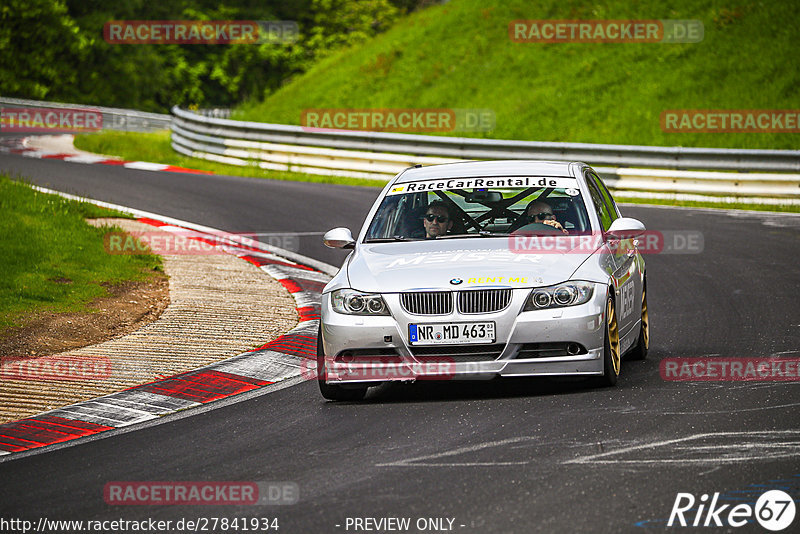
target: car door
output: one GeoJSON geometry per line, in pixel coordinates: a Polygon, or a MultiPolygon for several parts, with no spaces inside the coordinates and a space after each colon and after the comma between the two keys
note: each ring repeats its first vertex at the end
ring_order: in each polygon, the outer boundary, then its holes
{"type": "MultiPolygon", "coordinates": [[[[640,318],[641,306],[636,304],[641,302],[642,290],[639,256],[635,239],[619,240],[608,241],[612,254],[614,270],[612,275],[615,287],[615,299],[620,337],[621,351],[627,350],[636,340],[636,333],[635,328],[640,318]]],[[[602,229],[604,233],[619,216],[619,210],[605,185],[594,172],[587,171],[586,178],[593,201],[597,209],[602,229]]]]}

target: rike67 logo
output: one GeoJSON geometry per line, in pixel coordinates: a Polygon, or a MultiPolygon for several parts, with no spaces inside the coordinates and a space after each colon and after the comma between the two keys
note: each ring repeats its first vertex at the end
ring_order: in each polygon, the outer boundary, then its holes
{"type": "Polygon", "coordinates": [[[754,505],[744,503],[733,506],[729,504],[718,504],[720,493],[714,493],[709,502],[709,494],[703,494],[698,502],[693,494],[687,493],[678,493],[674,502],[667,526],[720,527],[724,526],[739,527],[755,521],[764,528],[771,531],[781,531],[791,525],[795,517],[796,507],[792,497],[784,491],[778,490],[769,490],[761,495],[754,505]]]}

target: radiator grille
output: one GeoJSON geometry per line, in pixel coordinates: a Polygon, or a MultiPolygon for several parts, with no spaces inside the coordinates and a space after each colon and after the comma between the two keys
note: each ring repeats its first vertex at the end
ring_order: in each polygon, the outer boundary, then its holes
{"type": "Polygon", "coordinates": [[[453,302],[452,293],[448,291],[441,291],[439,292],[410,292],[401,294],[401,304],[405,311],[411,314],[420,315],[444,315],[452,313],[453,309],[453,302]]]}
{"type": "Polygon", "coordinates": [[[482,290],[463,291],[458,293],[458,306],[460,313],[467,314],[477,314],[497,312],[505,308],[509,305],[511,298],[511,289],[486,289],[482,290]]]}

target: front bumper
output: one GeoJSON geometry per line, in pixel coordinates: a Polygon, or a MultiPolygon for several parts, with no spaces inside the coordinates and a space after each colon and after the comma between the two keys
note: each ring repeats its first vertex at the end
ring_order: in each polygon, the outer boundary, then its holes
{"type": "Polygon", "coordinates": [[[604,319],[606,291],[598,284],[590,301],[582,305],[561,308],[521,312],[530,289],[514,289],[511,305],[499,313],[473,315],[423,316],[407,314],[400,305],[398,294],[383,294],[392,316],[356,316],[340,314],[331,309],[331,293],[324,293],[321,312],[322,343],[326,361],[326,382],[331,383],[377,383],[392,380],[410,381],[423,379],[440,380],[489,379],[498,376],[558,376],[603,374],[604,319]],[[492,346],[438,345],[433,349],[409,345],[409,323],[461,322],[466,321],[495,321],[497,340],[492,346]],[[530,347],[563,346],[574,343],[581,348],[578,354],[552,356],[553,351],[537,352],[530,347]],[[485,354],[470,354],[486,348],[485,354]]]}

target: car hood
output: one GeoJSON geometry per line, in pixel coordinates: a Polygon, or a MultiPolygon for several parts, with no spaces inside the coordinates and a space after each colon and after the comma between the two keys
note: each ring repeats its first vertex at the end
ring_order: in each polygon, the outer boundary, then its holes
{"type": "Polygon", "coordinates": [[[555,284],[569,279],[579,266],[586,260],[590,253],[573,249],[534,254],[511,252],[509,238],[467,238],[458,239],[372,244],[359,244],[346,267],[350,287],[361,291],[388,293],[419,289],[462,289],[474,287],[531,287],[555,284]]]}

